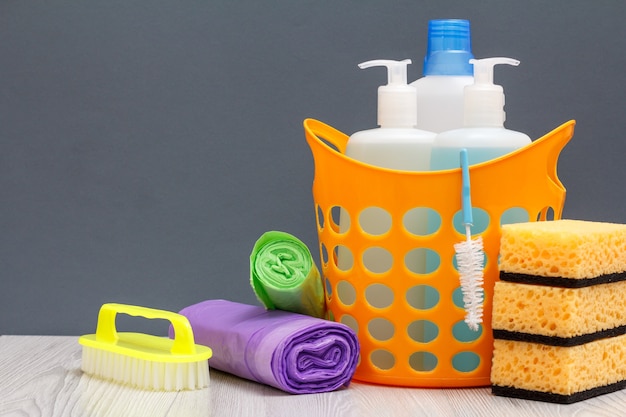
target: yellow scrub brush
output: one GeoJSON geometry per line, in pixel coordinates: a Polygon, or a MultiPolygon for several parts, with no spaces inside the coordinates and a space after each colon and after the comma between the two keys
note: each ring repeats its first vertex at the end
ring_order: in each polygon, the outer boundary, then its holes
{"type": "Polygon", "coordinates": [[[102,306],[99,313],[96,333],[79,337],[79,343],[83,346],[82,361],[82,370],[88,374],[138,388],[157,391],[174,391],[199,389],[207,387],[209,383],[209,373],[208,360],[212,355],[212,350],[205,346],[195,344],[192,328],[186,317],[173,312],[123,304],[108,303],[102,306]],[[115,321],[117,313],[154,319],[165,319],[171,323],[175,332],[174,339],[138,333],[117,332],[115,321]]]}
{"type": "Polygon", "coordinates": [[[477,332],[482,321],[484,296],[483,286],[484,278],[483,274],[484,262],[483,240],[480,236],[476,239],[472,239],[471,234],[471,227],[473,223],[467,150],[463,148],[460,153],[460,160],[462,172],[462,203],[463,221],[465,228],[466,240],[454,245],[456,253],[457,266],[459,273],[464,305],[466,313],[465,321],[470,329],[477,332]]]}

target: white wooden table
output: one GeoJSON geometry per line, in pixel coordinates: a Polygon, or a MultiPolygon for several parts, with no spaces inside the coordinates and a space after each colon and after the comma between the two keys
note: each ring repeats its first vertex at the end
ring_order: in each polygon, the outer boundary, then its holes
{"type": "Polygon", "coordinates": [[[293,395],[214,370],[210,371],[211,380],[210,389],[175,393],[158,393],[135,390],[89,377],[80,371],[81,350],[76,337],[58,336],[0,336],[0,417],[37,416],[45,417],[78,416],[144,417],[177,416],[193,417],[206,416],[296,417],[317,416],[393,417],[400,416],[494,416],[498,417],[515,416],[626,416],[626,390],[590,399],[586,401],[569,405],[561,405],[492,396],[488,388],[466,389],[423,389],[376,386],[354,382],[347,388],[330,393],[303,395],[293,395]]]}

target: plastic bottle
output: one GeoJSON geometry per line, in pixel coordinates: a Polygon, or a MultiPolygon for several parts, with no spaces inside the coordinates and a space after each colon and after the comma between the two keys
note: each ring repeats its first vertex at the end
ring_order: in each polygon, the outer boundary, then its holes
{"type": "MultiPolygon", "coordinates": [[[[493,76],[494,66],[498,64],[519,65],[519,60],[508,58],[497,57],[470,61],[474,66],[474,83],[465,88],[464,128],[451,130],[440,133],[436,136],[431,155],[431,170],[458,168],[460,150],[466,148],[468,152],[468,160],[470,165],[490,160],[504,155],[531,143],[530,137],[523,133],[506,129],[504,125],[505,117],[504,107],[505,97],[501,86],[493,84],[493,76]]],[[[529,215],[522,209],[512,208],[503,214],[502,219],[490,219],[503,224],[529,221],[529,215]]],[[[474,208],[473,213],[474,220],[473,233],[480,233],[486,229],[490,221],[484,211],[474,208]]],[[[461,215],[454,218],[455,229],[463,231],[461,215]]]]}
{"type": "Polygon", "coordinates": [[[471,51],[471,41],[470,24],[469,20],[449,19],[433,20],[429,21],[427,52],[424,59],[423,77],[410,84],[417,88],[417,128],[438,133],[449,130],[463,127],[464,93],[464,87],[473,83],[473,69],[469,61],[474,58],[471,51]]]}
{"type": "MultiPolygon", "coordinates": [[[[496,57],[469,61],[474,65],[474,83],[465,87],[464,102],[464,127],[439,133],[435,139],[431,155],[431,170],[458,168],[460,164],[460,153],[463,148],[467,149],[469,165],[486,161],[506,154],[531,143],[531,139],[526,134],[504,128],[505,112],[503,87],[493,84],[493,70],[495,65],[500,64],[519,65],[519,61],[513,59],[496,57]]],[[[491,222],[510,223],[529,221],[528,214],[522,209],[514,208],[504,213],[500,219],[490,219],[485,210],[475,207],[471,210],[474,221],[471,230],[473,235],[483,232],[491,222]]],[[[473,369],[478,366],[477,358],[470,356],[458,358],[454,365],[458,369],[473,369]]],[[[454,228],[461,234],[465,233],[462,214],[460,210],[453,219],[454,228]]],[[[468,328],[461,327],[456,330],[456,335],[462,338],[475,338],[473,331],[468,328]]],[[[462,292],[459,287],[452,295],[456,305],[463,306],[462,292]]],[[[426,268],[433,267],[433,260],[426,258],[426,268]]],[[[479,329],[482,333],[482,325],[479,329]]]]}
{"type": "Polygon", "coordinates": [[[431,148],[436,133],[415,129],[417,112],[416,89],[411,86],[407,85],[407,66],[412,61],[407,59],[402,61],[384,60],[375,60],[358,64],[361,69],[379,66],[387,67],[388,73],[388,84],[378,87],[378,128],[360,131],[353,134],[349,139],[346,149],[346,155],[363,162],[382,167],[400,170],[421,171],[429,170],[431,148]]]}
{"type": "MultiPolygon", "coordinates": [[[[374,60],[358,64],[361,69],[384,65],[388,70],[388,84],[378,87],[378,128],[356,132],[349,138],[346,148],[346,155],[363,162],[381,167],[399,170],[422,171],[429,171],[430,153],[435,133],[415,128],[417,110],[416,89],[407,84],[407,66],[411,61],[374,60]]],[[[376,235],[385,233],[391,226],[390,215],[377,207],[371,207],[359,213],[347,213],[342,209],[339,215],[339,225],[340,233],[346,233],[348,229],[360,227],[365,233],[376,235]]],[[[383,272],[389,269],[392,261],[387,253],[378,251],[374,248],[365,252],[362,257],[365,268],[375,273],[383,272]]],[[[344,247],[339,247],[337,253],[338,268],[346,271],[352,267],[355,257],[344,247]]],[[[412,231],[428,227],[426,214],[417,212],[413,215],[404,216],[403,222],[411,224],[412,231]]],[[[417,257],[411,261],[417,271],[425,269],[425,256],[417,257]]],[[[378,295],[372,294],[369,301],[375,300],[378,295]]]]}
{"type": "Polygon", "coordinates": [[[465,87],[465,106],[464,127],[439,133],[436,137],[433,146],[431,156],[431,170],[459,168],[459,153],[462,148],[467,148],[470,165],[489,160],[506,154],[531,143],[531,139],[524,133],[506,129],[504,125],[505,117],[503,87],[493,84],[493,67],[498,64],[519,65],[519,61],[509,58],[496,57],[469,61],[474,64],[474,84],[465,87]]]}

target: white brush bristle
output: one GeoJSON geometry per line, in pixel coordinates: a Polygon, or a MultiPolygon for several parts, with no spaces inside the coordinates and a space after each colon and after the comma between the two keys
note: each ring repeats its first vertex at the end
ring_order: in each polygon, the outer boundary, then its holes
{"type": "Polygon", "coordinates": [[[461,287],[466,314],[465,321],[471,330],[477,331],[482,322],[484,297],[483,286],[484,281],[483,276],[484,261],[483,242],[481,236],[476,239],[469,239],[454,245],[456,253],[457,266],[460,276],[461,287]]]}
{"type": "Polygon", "coordinates": [[[113,381],[125,385],[146,390],[159,391],[170,391],[193,390],[205,388],[209,386],[209,370],[208,361],[174,363],[176,362],[156,362],[127,356],[92,347],[83,346],[82,353],[82,370],[86,373],[103,379],[113,381]]]}

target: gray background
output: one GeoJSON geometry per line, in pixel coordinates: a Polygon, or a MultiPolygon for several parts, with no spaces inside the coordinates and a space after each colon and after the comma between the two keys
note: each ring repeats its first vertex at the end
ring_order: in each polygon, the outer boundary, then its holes
{"type": "Polygon", "coordinates": [[[0,334],[81,334],[93,331],[99,305],[110,300],[175,310],[210,297],[257,303],[249,285],[249,255],[254,242],[265,231],[275,229],[294,233],[318,253],[311,188],[314,166],[301,124],[306,116],[320,119],[348,133],[376,126],[376,87],[385,82],[384,70],[358,70],[358,62],[379,58],[398,59],[411,58],[410,81],[420,76],[429,18],[470,18],[475,57],[508,56],[522,60],[519,68],[499,67],[495,82],[504,85],[507,99],[507,127],[537,138],[569,119],[577,119],[576,135],[560,156],[559,176],[569,190],[563,217],[626,223],[625,163],[626,147],[624,101],[626,97],[626,2],[621,0],[587,1],[222,1],[109,0],[105,1],[1,0],[0,15],[0,334]]]}

